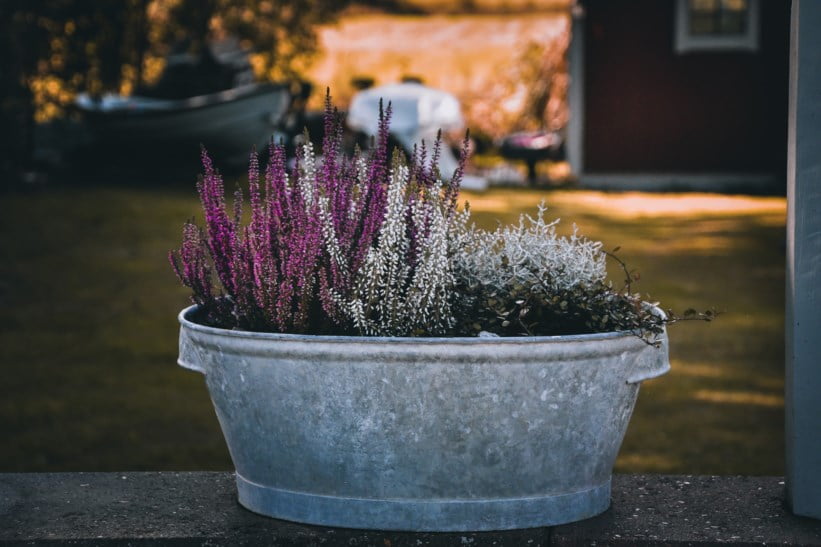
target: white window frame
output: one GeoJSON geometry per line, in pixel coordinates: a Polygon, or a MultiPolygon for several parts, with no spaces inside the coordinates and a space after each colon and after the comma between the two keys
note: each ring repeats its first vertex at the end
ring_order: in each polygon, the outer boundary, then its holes
{"type": "Polygon", "coordinates": [[[688,0],[676,0],[675,25],[675,38],[674,49],[677,54],[692,52],[727,51],[743,51],[756,52],[759,48],[760,14],[760,0],[748,0],[748,19],[745,33],[737,35],[693,35],[689,29],[690,20],[688,10],[688,0]]]}

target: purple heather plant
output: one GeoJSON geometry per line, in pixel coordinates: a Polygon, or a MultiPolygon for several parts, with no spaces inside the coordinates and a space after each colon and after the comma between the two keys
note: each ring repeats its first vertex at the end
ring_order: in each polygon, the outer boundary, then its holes
{"type": "MultiPolygon", "coordinates": [[[[328,95],[326,99],[325,130],[320,163],[308,138],[297,152],[297,168],[288,171],[283,146],[270,143],[269,160],[262,175],[257,151],[251,151],[248,173],[249,221],[242,224],[244,199],[239,188],[234,196],[233,211],[227,210],[223,180],[204,148],[202,152],[203,173],[197,186],[205,217],[205,231],[190,222],[184,226],[182,247],[168,255],[179,281],[192,290],[192,301],[200,306],[200,321],[223,328],[294,333],[361,333],[418,334],[427,332],[421,321],[435,316],[433,332],[453,324],[453,319],[438,317],[449,312],[448,306],[428,296],[420,301],[418,283],[431,283],[433,259],[431,248],[447,253],[441,246],[431,245],[432,230],[441,239],[446,237],[441,219],[453,219],[465,157],[449,182],[442,184],[436,163],[441,143],[438,138],[433,147],[432,161],[428,163],[424,146],[414,151],[409,163],[399,153],[390,158],[388,142],[391,105],[384,112],[380,104],[379,129],[374,148],[368,153],[357,150],[351,159],[342,154],[342,123],[328,95]],[[389,279],[377,292],[364,290],[370,276],[387,270],[378,260],[389,251],[403,268],[401,276],[389,279]],[[396,323],[396,317],[386,315],[386,302],[400,302],[424,306],[416,311],[420,321],[396,323]],[[382,232],[384,226],[392,226],[393,236],[382,232]],[[220,289],[211,280],[215,272],[220,289]]],[[[447,265],[438,256],[437,263],[446,269],[440,280],[453,284],[447,265]]],[[[446,288],[433,283],[440,297],[446,288]]]]}

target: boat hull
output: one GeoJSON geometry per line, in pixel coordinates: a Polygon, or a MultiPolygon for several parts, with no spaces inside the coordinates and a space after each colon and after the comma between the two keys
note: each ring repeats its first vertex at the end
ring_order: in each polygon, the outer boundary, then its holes
{"type": "Polygon", "coordinates": [[[252,146],[264,147],[271,139],[290,102],[290,95],[286,87],[267,84],[252,84],[212,94],[180,100],[145,100],[124,101],[106,108],[104,104],[96,105],[92,103],[80,106],[97,146],[127,150],[133,149],[178,155],[188,149],[195,151],[202,145],[223,161],[246,160],[252,146]]]}

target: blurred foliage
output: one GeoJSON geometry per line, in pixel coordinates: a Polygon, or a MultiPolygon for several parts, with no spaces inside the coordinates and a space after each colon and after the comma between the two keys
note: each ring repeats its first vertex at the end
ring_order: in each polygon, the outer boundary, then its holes
{"type": "Polygon", "coordinates": [[[162,0],[153,0],[158,4],[164,5],[166,10],[164,30],[160,40],[160,44],[177,43],[190,38],[192,51],[201,50],[208,38],[221,39],[231,36],[237,37],[242,47],[255,52],[252,61],[258,78],[264,80],[276,80],[297,78],[302,75],[317,49],[316,26],[330,21],[349,4],[351,0],[162,0]]]}
{"type": "Polygon", "coordinates": [[[464,98],[466,116],[472,123],[471,128],[498,139],[510,131],[561,130],[567,123],[570,114],[567,105],[567,96],[569,85],[569,74],[566,55],[570,40],[570,32],[565,32],[549,43],[531,41],[519,47],[513,60],[497,67],[494,79],[472,95],[464,98]]]}
{"type": "Polygon", "coordinates": [[[136,0],[99,2],[59,0],[47,0],[35,3],[19,2],[5,3],[1,9],[8,12],[0,16],[4,28],[0,32],[7,37],[6,49],[13,57],[19,57],[23,61],[10,69],[7,77],[10,92],[27,93],[34,104],[36,120],[41,121],[58,115],[79,89],[96,94],[109,90],[118,90],[123,79],[140,77],[140,71],[132,69],[140,66],[148,49],[147,32],[147,12],[148,0],[136,0]]]}
{"type": "MultiPolygon", "coordinates": [[[[311,79],[330,85],[337,103],[344,108],[358,89],[354,82],[369,78],[376,85],[390,84],[410,75],[422,77],[426,85],[447,91],[459,98],[464,116],[473,137],[488,144],[514,131],[557,130],[565,127],[568,117],[567,94],[569,79],[566,55],[570,39],[571,20],[569,10],[508,15],[415,15],[387,13],[350,14],[352,8],[334,25],[325,25],[319,31],[323,52],[310,69],[311,79]]],[[[308,106],[317,110],[322,107],[321,94],[315,94],[308,106]]]]}
{"type": "Polygon", "coordinates": [[[35,2],[23,0],[4,0],[0,5],[0,123],[17,131],[5,131],[0,144],[0,173],[12,174],[31,156],[33,124],[61,115],[79,90],[99,94],[109,91],[127,94],[158,77],[164,57],[171,51],[201,56],[209,41],[235,37],[243,48],[254,51],[252,59],[256,77],[261,80],[297,78],[317,49],[315,25],[329,21],[348,4],[348,0],[47,0],[35,2]]]}

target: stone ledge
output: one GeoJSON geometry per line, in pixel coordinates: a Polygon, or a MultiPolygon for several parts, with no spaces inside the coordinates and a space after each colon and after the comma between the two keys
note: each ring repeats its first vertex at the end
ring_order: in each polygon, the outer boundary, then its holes
{"type": "Polygon", "coordinates": [[[41,473],[0,474],[0,545],[150,546],[155,545],[203,546],[266,545],[375,545],[381,547],[466,545],[470,546],[611,545],[667,545],[754,544],[821,545],[821,521],[792,516],[784,505],[783,479],[772,477],[719,477],[647,475],[615,475],[612,506],[605,514],[582,522],[551,528],[485,533],[402,533],[335,529],[301,525],[260,517],[241,508],[236,501],[233,473],[221,472],[129,472],[125,473],[41,473]]]}

